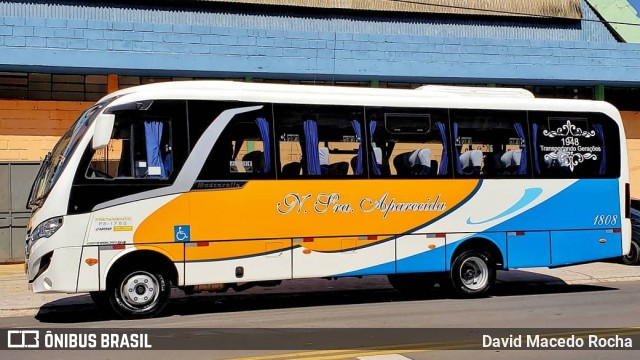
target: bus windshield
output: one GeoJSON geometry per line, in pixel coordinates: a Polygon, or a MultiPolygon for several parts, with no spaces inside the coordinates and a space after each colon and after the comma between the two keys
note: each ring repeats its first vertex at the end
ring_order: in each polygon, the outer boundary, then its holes
{"type": "Polygon", "coordinates": [[[33,185],[29,199],[28,208],[33,209],[40,206],[42,202],[61,173],[66,163],[66,159],[70,156],[89,126],[92,119],[97,112],[102,106],[102,104],[97,104],[84,112],[61,138],[57,143],[51,152],[49,152],[43,161],[42,165],[33,185]]]}

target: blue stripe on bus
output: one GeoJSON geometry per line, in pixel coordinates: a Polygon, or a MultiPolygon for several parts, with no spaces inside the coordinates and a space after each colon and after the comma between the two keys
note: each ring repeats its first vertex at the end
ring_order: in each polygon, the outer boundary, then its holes
{"type": "Polygon", "coordinates": [[[396,264],[396,272],[399,273],[424,272],[441,272],[445,271],[445,256],[446,250],[444,246],[442,246],[435,249],[426,251],[403,259],[399,259],[396,264]]]}
{"type": "Polygon", "coordinates": [[[538,196],[542,194],[543,190],[540,188],[527,188],[519,201],[508,209],[497,215],[485,220],[475,222],[471,220],[470,216],[465,222],[470,225],[476,225],[485,223],[493,221],[509,215],[517,211],[526,206],[535,200],[538,196]]]}
{"type": "Polygon", "coordinates": [[[617,216],[617,224],[607,225],[611,227],[620,227],[619,183],[617,179],[581,179],[542,203],[514,217],[494,226],[486,231],[513,231],[583,229],[598,228],[603,227],[594,225],[595,216],[605,215],[617,216]],[[545,224],[542,229],[540,223],[545,224]]]}
{"type": "Polygon", "coordinates": [[[391,274],[395,272],[395,261],[385,263],[345,273],[332,275],[338,277],[357,276],[370,275],[382,275],[391,274]]]}
{"type": "MultiPolygon", "coordinates": [[[[440,265],[444,259],[445,272],[450,270],[451,258],[457,247],[469,238],[484,238],[495,244],[503,255],[506,268],[510,268],[507,249],[507,232],[538,230],[538,236],[533,237],[540,247],[546,250],[543,233],[547,232],[552,243],[551,252],[555,252],[554,260],[549,264],[550,254],[545,251],[532,251],[526,254],[520,252],[514,258],[513,266],[551,266],[566,265],[621,255],[620,234],[606,235],[603,230],[620,227],[619,183],[617,179],[581,179],[540,204],[481,233],[475,233],[440,248],[428,251],[403,259],[336,275],[334,276],[351,276],[395,273],[397,268],[399,272],[415,272],[440,271],[440,265]],[[616,224],[593,225],[599,215],[610,216],[617,216],[616,224]],[[608,242],[601,246],[594,243],[593,238],[606,238],[608,242]],[[581,234],[585,240],[581,242],[576,236],[581,234]],[[559,253],[570,253],[572,256],[563,256],[559,253]],[[541,222],[545,224],[544,230],[540,226],[541,222]],[[569,230],[585,230],[578,232],[573,232],[569,230]]],[[[526,248],[527,244],[517,244],[518,249],[526,248]]],[[[401,242],[401,237],[396,239],[401,242]]]]}

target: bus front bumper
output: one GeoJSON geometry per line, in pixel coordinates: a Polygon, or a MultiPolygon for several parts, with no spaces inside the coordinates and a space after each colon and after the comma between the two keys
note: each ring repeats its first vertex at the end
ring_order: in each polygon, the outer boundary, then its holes
{"type": "Polygon", "coordinates": [[[26,260],[26,270],[28,282],[28,288],[35,293],[74,293],[77,291],[78,271],[82,251],[82,247],[66,247],[57,249],[44,253],[40,254],[36,251],[31,254],[26,260]]]}

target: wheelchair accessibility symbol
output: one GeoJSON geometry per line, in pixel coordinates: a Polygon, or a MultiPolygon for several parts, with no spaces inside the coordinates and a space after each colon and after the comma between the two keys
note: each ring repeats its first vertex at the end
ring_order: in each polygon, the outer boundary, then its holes
{"type": "Polygon", "coordinates": [[[175,226],[174,227],[174,241],[177,242],[189,242],[190,240],[190,225],[177,225],[175,226]]]}

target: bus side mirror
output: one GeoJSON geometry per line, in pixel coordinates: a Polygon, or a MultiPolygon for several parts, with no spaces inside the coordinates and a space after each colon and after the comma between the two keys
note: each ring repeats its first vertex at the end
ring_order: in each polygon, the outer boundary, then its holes
{"type": "Polygon", "coordinates": [[[114,124],[115,116],[114,114],[103,114],[98,115],[95,121],[96,121],[94,133],[92,141],[92,148],[95,150],[101,149],[106,147],[110,141],[113,129],[114,124]]]}

